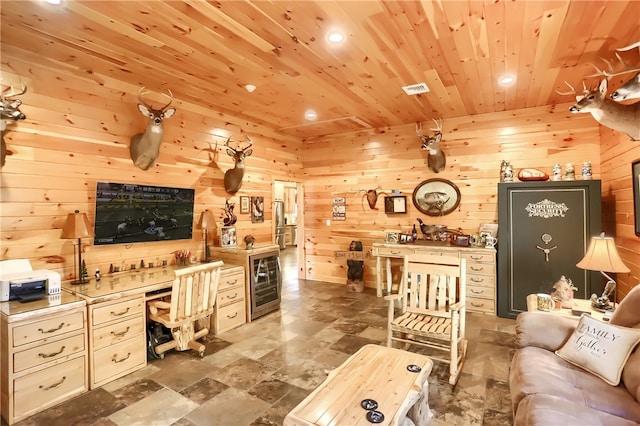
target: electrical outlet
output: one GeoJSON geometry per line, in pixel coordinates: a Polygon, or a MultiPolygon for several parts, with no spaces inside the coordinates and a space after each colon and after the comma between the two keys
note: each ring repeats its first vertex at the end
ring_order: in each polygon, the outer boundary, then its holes
{"type": "Polygon", "coordinates": [[[331,221],[332,220],[328,219],[326,221],[326,226],[330,226],[331,225],[331,221]]]}

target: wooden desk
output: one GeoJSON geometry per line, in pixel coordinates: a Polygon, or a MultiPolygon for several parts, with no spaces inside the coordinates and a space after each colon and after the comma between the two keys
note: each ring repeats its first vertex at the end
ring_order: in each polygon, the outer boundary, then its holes
{"type": "MultiPolygon", "coordinates": [[[[542,312],[553,315],[563,316],[579,318],[579,315],[574,315],[571,308],[552,309],[551,311],[539,311],[537,308],[537,298],[536,294],[531,294],[527,296],[527,311],[531,312],[533,311],[538,312],[542,312]]],[[[583,312],[587,312],[594,318],[603,322],[604,313],[596,310],[592,309],[590,300],[580,299],[573,299],[572,303],[572,307],[583,312]]]]}
{"type": "Polygon", "coordinates": [[[366,418],[367,411],[360,404],[365,399],[374,399],[378,404],[377,411],[383,413],[384,417],[383,425],[403,425],[407,416],[417,425],[427,425],[432,417],[428,405],[428,384],[427,380],[433,365],[432,361],[426,356],[391,348],[371,344],[364,346],[339,367],[330,372],[326,380],[287,415],[284,421],[284,426],[306,425],[372,425],[366,418]],[[421,372],[409,372],[407,365],[416,365],[421,368],[421,372]]]}
{"type": "Polygon", "coordinates": [[[418,243],[408,244],[372,243],[372,255],[376,257],[376,284],[378,297],[383,296],[383,288],[388,295],[392,290],[391,269],[391,260],[396,259],[401,259],[408,254],[451,255],[466,259],[467,286],[466,299],[466,307],[467,311],[495,314],[496,310],[496,252],[495,248],[453,246],[446,242],[434,242],[419,240],[418,243]],[[383,258],[386,264],[386,284],[383,280],[383,258]]]}

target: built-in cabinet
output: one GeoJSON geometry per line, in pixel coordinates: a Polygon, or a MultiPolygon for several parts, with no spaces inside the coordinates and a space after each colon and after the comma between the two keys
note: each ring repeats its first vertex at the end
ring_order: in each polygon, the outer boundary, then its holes
{"type": "Polygon", "coordinates": [[[216,303],[212,320],[212,325],[215,335],[219,335],[227,331],[240,326],[246,323],[246,286],[244,269],[242,266],[228,265],[226,263],[221,272],[216,303]]]}
{"type": "Polygon", "coordinates": [[[453,246],[446,244],[425,242],[425,244],[406,244],[374,243],[372,247],[372,255],[376,257],[377,277],[376,275],[378,295],[381,296],[385,286],[387,293],[391,291],[393,286],[391,268],[393,259],[401,259],[407,254],[444,255],[455,256],[466,259],[466,273],[467,277],[466,290],[466,311],[495,314],[496,310],[496,252],[494,248],[453,246]]]}
{"type": "Polygon", "coordinates": [[[554,284],[563,276],[571,280],[576,289],[575,298],[587,298],[593,293],[602,293],[602,283],[599,273],[580,269],[576,265],[584,256],[591,238],[601,232],[601,185],[599,180],[581,180],[577,181],[517,182],[498,184],[499,229],[498,234],[498,316],[514,319],[519,313],[527,310],[527,295],[537,293],[550,293],[554,284]]]}
{"type": "Polygon", "coordinates": [[[121,300],[109,301],[89,305],[90,343],[90,388],[93,389],[143,367],[146,365],[145,298],[143,294],[121,300]]]}
{"type": "Polygon", "coordinates": [[[1,367],[1,411],[3,419],[10,425],[45,409],[88,391],[87,317],[85,302],[70,295],[50,296],[56,300],[51,303],[46,299],[23,304],[16,302],[3,302],[0,325],[2,360],[1,367]]]}

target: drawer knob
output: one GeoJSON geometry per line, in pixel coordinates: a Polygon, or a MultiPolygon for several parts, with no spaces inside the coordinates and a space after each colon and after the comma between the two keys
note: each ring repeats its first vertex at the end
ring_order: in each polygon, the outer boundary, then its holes
{"type": "Polygon", "coordinates": [[[397,255],[401,253],[400,251],[393,251],[392,249],[391,254],[393,255],[397,255]]]}
{"type": "Polygon", "coordinates": [[[473,260],[481,260],[482,258],[482,256],[474,256],[472,255],[469,257],[473,260]]]}
{"type": "Polygon", "coordinates": [[[230,300],[234,299],[238,297],[238,293],[236,292],[233,296],[229,296],[228,294],[227,299],[231,299],[230,300]]]}
{"type": "Polygon", "coordinates": [[[471,292],[475,294],[481,294],[485,291],[481,290],[477,290],[471,289],[471,292]]]}
{"type": "Polygon", "coordinates": [[[62,346],[60,350],[57,352],[52,353],[48,354],[39,353],[38,356],[39,356],[46,359],[46,358],[50,358],[56,356],[60,354],[64,351],[65,347],[66,346],[62,346]]]}
{"type": "Polygon", "coordinates": [[[484,281],[484,278],[471,277],[471,281],[479,283],[484,281]]]}
{"type": "Polygon", "coordinates": [[[238,316],[238,312],[236,312],[232,315],[227,315],[227,318],[232,319],[238,316]]]}
{"type": "Polygon", "coordinates": [[[62,381],[60,381],[49,386],[47,386],[39,385],[39,388],[45,390],[45,391],[53,389],[63,384],[66,379],[66,376],[63,376],[61,380],[62,381]]]}
{"type": "Polygon", "coordinates": [[[485,268],[481,267],[478,267],[470,266],[470,270],[471,269],[474,271],[481,271],[485,268]]]}
{"type": "Polygon", "coordinates": [[[59,330],[64,326],[64,322],[63,322],[56,328],[51,329],[47,330],[44,330],[40,328],[37,330],[39,331],[43,334],[46,334],[55,332],[59,330]]]}
{"type": "Polygon", "coordinates": [[[481,303],[477,303],[471,302],[471,305],[475,307],[483,307],[483,304],[481,303]]]}
{"type": "Polygon", "coordinates": [[[227,285],[233,285],[237,283],[239,281],[236,279],[233,281],[227,281],[227,285]]]}
{"type": "Polygon", "coordinates": [[[129,325],[124,332],[119,332],[111,331],[111,334],[116,337],[122,337],[126,335],[130,329],[129,325]]]}
{"type": "Polygon", "coordinates": [[[125,357],[119,360],[116,359],[117,354],[114,354],[113,359],[112,357],[112,362],[116,363],[120,363],[126,361],[131,356],[131,352],[129,352],[125,357]]]}
{"type": "Polygon", "coordinates": [[[130,308],[131,307],[127,307],[126,310],[123,311],[119,313],[116,313],[112,311],[109,313],[113,316],[120,316],[124,315],[129,312],[130,308]]]}

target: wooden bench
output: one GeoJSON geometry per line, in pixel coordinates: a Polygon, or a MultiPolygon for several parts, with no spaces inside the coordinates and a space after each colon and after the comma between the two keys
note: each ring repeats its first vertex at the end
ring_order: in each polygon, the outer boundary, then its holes
{"type": "Polygon", "coordinates": [[[336,369],[330,372],[327,379],[288,414],[284,421],[284,426],[305,425],[373,425],[367,418],[367,411],[361,404],[363,400],[369,399],[378,402],[378,407],[374,410],[384,415],[383,425],[404,425],[408,424],[425,425],[429,423],[432,416],[428,404],[428,384],[427,380],[433,365],[432,361],[426,356],[397,349],[374,345],[365,345],[336,369]],[[420,371],[410,371],[409,366],[418,366],[420,371]]]}

